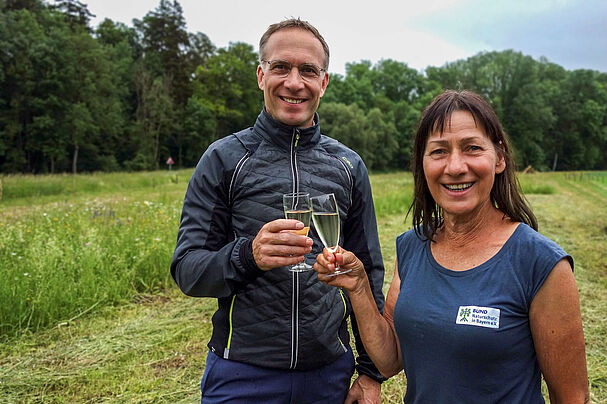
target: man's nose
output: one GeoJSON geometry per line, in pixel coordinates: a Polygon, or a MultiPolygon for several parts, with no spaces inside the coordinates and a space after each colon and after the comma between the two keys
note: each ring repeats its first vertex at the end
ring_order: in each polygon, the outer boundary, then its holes
{"type": "Polygon", "coordinates": [[[295,67],[293,67],[286,77],[285,80],[285,87],[286,87],[293,90],[297,90],[303,88],[304,84],[303,80],[300,74],[298,69],[295,67]]]}

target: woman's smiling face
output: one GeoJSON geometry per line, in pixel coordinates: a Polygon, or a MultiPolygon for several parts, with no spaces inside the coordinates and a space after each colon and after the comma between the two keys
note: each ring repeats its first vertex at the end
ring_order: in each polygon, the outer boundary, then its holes
{"type": "Polygon", "coordinates": [[[477,126],[472,114],[466,111],[454,111],[446,125],[444,132],[433,132],[427,140],[423,158],[423,166],[425,178],[430,192],[434,200],[442,209],[445,217],[462,215],[466,217],[481,212],[483,208],[491,206],[490,194],[494,183],[495,175],[503,172],[505,168],[505,161],[496,151],[495,147],[482,128],[477,126]]]}

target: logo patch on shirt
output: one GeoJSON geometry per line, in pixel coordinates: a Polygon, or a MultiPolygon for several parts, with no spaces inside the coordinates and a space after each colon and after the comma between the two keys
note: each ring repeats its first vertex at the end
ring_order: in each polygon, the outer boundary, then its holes
{"type": "Polygon", "coordinates": [[[456,320],[456,324],[459,324],[499,329],[500,309],[487,307],[471,306],[460,306],[458,312],[456,320]]]}

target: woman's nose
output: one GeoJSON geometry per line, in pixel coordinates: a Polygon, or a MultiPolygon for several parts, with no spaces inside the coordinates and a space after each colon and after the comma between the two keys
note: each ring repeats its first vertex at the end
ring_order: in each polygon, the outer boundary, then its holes
{"type": "Polygon", "coordinates": [[[459,175],[467,171],[467,165],[463,157],[460,152],[456,151],[450,154],[447,160],[446,172],[451,175],[459,175]]]}

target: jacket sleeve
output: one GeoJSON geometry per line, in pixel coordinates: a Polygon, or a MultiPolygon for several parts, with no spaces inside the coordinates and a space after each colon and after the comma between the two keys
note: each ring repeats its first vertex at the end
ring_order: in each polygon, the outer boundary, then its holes
{"type": "MultiPolygon", "coordinates": [[[[353,170],[352,204],[344,225],[344,248],[354,253],[364,265],[379,312],[383,314],[384,302],[384,296],[382,291],[384,276],[384,268],[379,241],[374,207],[368,173],[364,163],[360,160],[358,164],[353,170]]],[[[355,316],[352,312],[351,321],[358,357],[356,361],[356,368],[359,374],[364,374],[379,382],[386,380],[377,369],[366,352],[361,340],[355,316]]]]}
{"type": "Polygon", "coordinates": [[[234,172],[237,158],[227,153],[221,153],[221,148],[215,143],[205,152],[197,166],[186,191],[177,238],[177,242],[171,264],[171,273],[176,283],[186,295],[201,297],[229,297],[239,285],[258,276],[263,272],[255,265],[252,252],[252,239],[235,237],[231,224],[231,215],[229,203],[229,182],[234,172]]]}

